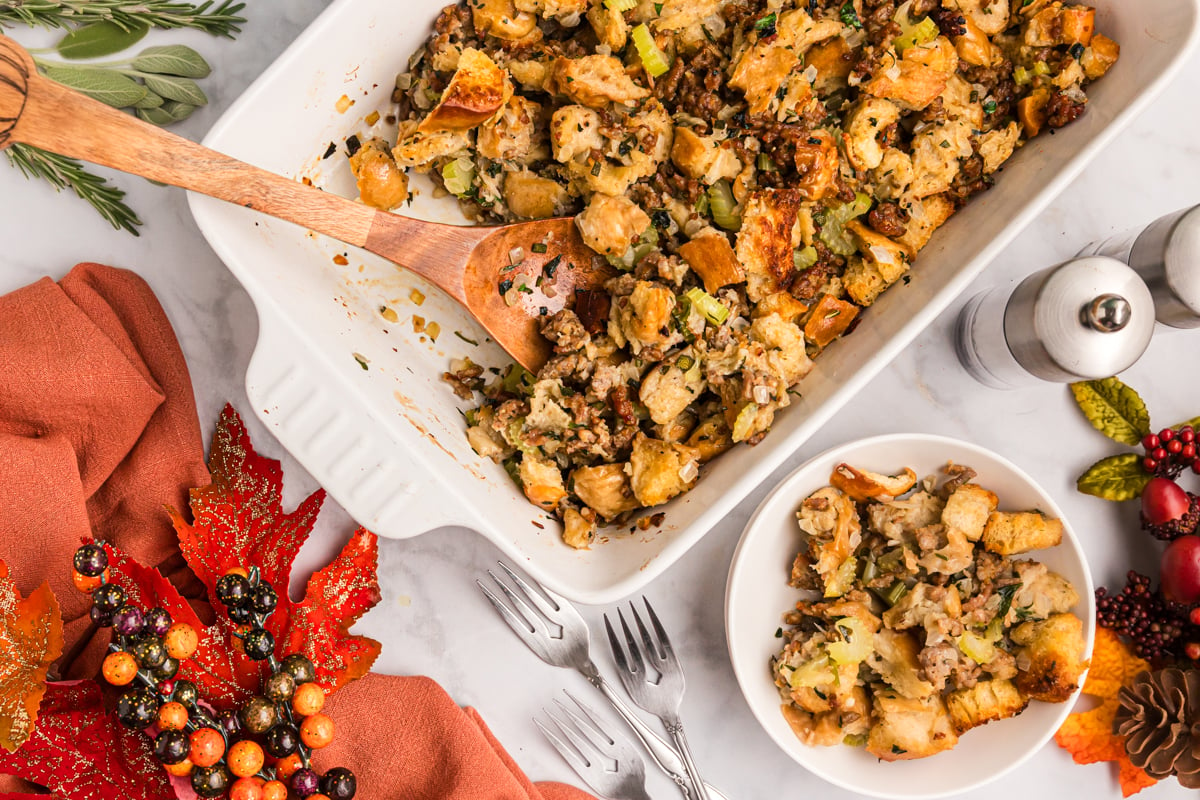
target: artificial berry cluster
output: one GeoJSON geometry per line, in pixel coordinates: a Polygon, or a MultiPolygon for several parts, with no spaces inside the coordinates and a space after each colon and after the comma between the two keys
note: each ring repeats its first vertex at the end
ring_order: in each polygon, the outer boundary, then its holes
{"type": "Polygon", "coordinates": [[[1171,478],[1175,477],[1186,468],[1191,468],[1196,474],[1200,474],[1200,462],[1197,451],[1196,432],[1189,424],[1178,429],[1164,428],[1157,434],[1148,434],[1141,440],[1145,453],[1142,462],[1144,470],[1154,475],[1171,478]]]}
{"type": "Polygon", "coordinates": [[[1131,570],[1127,575],[1127,583],[1120,593],[1111,594],[1103,586],[1096,591],[1097,618],[1100,625],[1129,638],[1137,655],[1152,662],[1159,662],[1181,656],[1194,660],[1200,655],[1200,645],[1194,641],[1198,632],[1185,607],[1165,601],[1159,592],[1152,591],[1150,578],[1131,570]]]}
{"type": "Polygon", "coordinates": [[[101,626],[112,626],[115,636],[102,668],[103,677],[114,686],[131,687],[117,702],[117,715],[122,724],[137,731],[156,727],[153,752],[172,776],[189,777],[193,790],[202,798],[228,797],[232,800],[285,800],[290,796],[308,800],[352,800],[357,790],[355,775],[349,770],[338,766],[318,775],[311,766],[311,752],[333,742],[334,722],[322,712],[326,692],[316,681],[315,666],[299,652],[276,661],[274,637],[264,626],[279,597],[269,583],[261,579],[257,568],[232,570],[217,581],[216,594],[236,626],[245,656],[257,661],[267,661],[271,669],[260,694],[239,708],[213,716],[201,700],[196,684],[176,677],[181,663],[198,650],[198,632],[189,624],[174,621],[163,608],[142,610],[129,603],[123,588],[109,581],[108,556],[102,544],[86,543],[74,555],[74,584],[92,597],[91,619],[101,626]]]}

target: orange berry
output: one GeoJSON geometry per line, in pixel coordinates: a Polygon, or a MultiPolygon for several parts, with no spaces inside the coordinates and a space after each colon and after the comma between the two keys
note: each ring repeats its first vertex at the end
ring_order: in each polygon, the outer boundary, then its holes
{"type": "Polygon", "coordinates": [[[136,676],[138,668],[136,659],[129,653],[121,651],[111,653],[105,658],[102,667],[102,674],[106,681],[115,686],[124,686],[130,684],[136,676]]]}
{"type": "Polygon", "coordinates": [[[164,704],[159,708],[158,717],[159,727],[163,729],[168,729],[181,730],[185,728],[189,718],[188,710],[180,703],[172,701],[164,704]]]}
{"type": "Polygon", "coordinates": [[[233,783],[230,792],[230,800],[263,800],[264,796],[264,792],[263,788],[265,784],[262,778],[246,776],[240,778],[233,783]]]}
{"type": "Polygon", "coordinates": [[[315,793],[308,796],[308,800],[329,800],[328,796],[324,794],[320,793],[315,793]]]}
{"type": "Polygon", "coordinates": [[[189,756],[193,764],[202,767],[212,766],[218,762],[225,753],[225,741],[221,734],[213,728],[200,728],[192,733],[190,739],[191,748],[189,756]]]}
{"type": "Polygon", "coordinates": [[[183,660],[189,658],[196,652],[198,645],[198,635],[196,631],[191,625],[181,622],[176,622],[171,625],[163,638],[163,642],[169,656],[178,660],[183,660]]]}
{"type": "Polygon", "coordinates": [[[108,581],[110,577],[110,572],[107,567],[101,575],[93,577],[84,575],[76,570],[73,573],[73,581],[76,588],[80,591],[86,593],[90,593],[108,581]]]}
{"type": "Polygon", "coordinates": [[[293,753],[277,761],[275,768],[277,777],[285,780],[291,778],[294,773],[304,766],[299,753],[293,753]]]}
{"type": "Polygon", "coordinates": [[[244,777],[252,776],[260,771],[264,763],[264,753],[261,746],[254,741],[243,740],[235,743],[229,750],[227,756],[227,764],[229,769],[235,776],[244,777]]]}
{"type": "Polygon", "coordinates": [[[278,780],[273,780],[265,783],[262,788],[262,800],[286,800],[288,792],[287,786],[282,782],[278,780]]]}
{"type": "Polygon", "coordinates": [[[326,746],[334,740],[334,724],[330,716],[318,713],[305,718],[300,727],[300,735],[303,743],[313,749],[318,749],[326,746]]]}
{"type": "Polygon", "coordinates": [[[249,577],[249,573],[246,568],[240,567],[234,567],[223,573],[226,575],[235,574],[247,578],[249,577]]]}
{"type": "Polygon", "coordinates": [[[310,716],[320,711],[323,707],[326,697],[324,689],[317,683],[305,683],[298,686],[295,690],[292,700],[293,712],[302,717],[310,716]]]}
{"type": "Polygon", "coordinates": [[[177,764],[164,765],[165,770],[173,776],[180,777],[185,777],[191,774],[194,768],[193,762],[189,759],[185,759],[177,764]]]}

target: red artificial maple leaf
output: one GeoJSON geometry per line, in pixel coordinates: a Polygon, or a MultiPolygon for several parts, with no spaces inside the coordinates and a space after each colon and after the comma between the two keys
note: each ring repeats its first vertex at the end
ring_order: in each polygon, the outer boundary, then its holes
{"type": "Polygon", "coordinates": [[[150,739],[143,734],[124,728],[105,710],[99,686],[93,681],[47,684],[36,726],[30,738],[12,754],[0,750],[0,774],[16,775],[47,788],[62,800],[175,800],[176,796],[168,776],[153,755],[150,739]]]}
{"type": "Polygon", "coordinates": [[[313,493],[290,515],[282,509],[282,474],[279,462],[256,454],[240,417],[228,404],[221,414],[210,455],[211,485],[191,490],[190,501],[194,522],[189,525],[178,511],[170,509],[184,557],[206,587],[219,619],[206,629],[176,589],[155,570],[140,565],[109,546],[112,578],[129,592],[131,601],[143,608],[162,605],[176,620],[191,623],[201,635],[197,653],[181,665],[180,676],[194,681],[207,701],[219,709],[234,707],[258,692],[267,673],[267,663],[248,660],[235,644],[237,627],[228,619],[215,593],[215,584],[230,568],[258,566],[262,579],[271,583],[279,595],[278,605],[265,624],[276,640],[276,657],[301,651],[316,665],[318,682],[331,691],[367,672],[381,650],[378,641],[348,633],[348,628],[381,599],[377,579],[377,538],[360,527],[333,562],[312,576],[303,600],[295,603],[287,595],[293,562],[310,533],[325,495],[323,489],[313,493]]]}

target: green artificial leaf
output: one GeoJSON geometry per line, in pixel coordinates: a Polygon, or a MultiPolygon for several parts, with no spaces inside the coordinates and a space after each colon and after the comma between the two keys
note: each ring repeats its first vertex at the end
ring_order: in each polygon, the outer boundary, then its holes
{"type": "Polygon", "coordinates": [[[1118,502],[1136,499],[1140,494],[1152,477],[1141,467],[1141,457],[1135,453],[1127,453],[1105,458],[1094,464],[1077,480],[1077,488],[1080,492],[1104,499],[1118,502]]]}
{"type": "Polygon", "coordinates": [[[212,68],[197,51],[184,45],[170,45],[145,48],[132,62],[132,67],[141,72],[197,79],[208,77],[212,68]]]}
{"type": "Polygon", "coordinates": [[[1072,383],[1070,387],[1076,401],[1086,417],[1095,428],[1108,437],[1123,444],[1137,446],[1145,435],[1150,433],[1149,412],[1137,392],[1114,376],[1100,380],[1072,383]]]}
{"type": "Polygon", "coordinates": [[[100,68],[80,66],[53,66],[46,68],[45,72],[47,77],[115,108],[125,108],[141,102],[147,96],[147,88],[123,74],[100,68]]]}
{"type": "Polygon", "coordinates": [[[144,37],[149,30],[149,25],[141,23],[126,28],[109,21],[98,21],[75,29],[62,38],[56,47],[57,52],[64,58],[76,60],[101,57],[120,52],[134,45],[144,37]]]}
{"type": "Polygon", "coordinates": [[[191,79],[180,77],[156,75],[147,75],[143,77],[147,89],[169,100],[174,100],[194,106],[206,105],[208,101],[207,97],[197,84],[191,79]]]}
{"type": "Polygon", "coordinates": [[[146,96],[132,106],[136,109],[148,109],[157,108],[163,105],[165,99],[153,92],[147,91],[146,96]]]}
{"type": "Polygon", "coordinates": [[[1183,427],[1187,426],[1191,427],[1200,434],[1200,416],[1198,416],[1174,426],[1175,429],[1178,430],[1183,427]]]}

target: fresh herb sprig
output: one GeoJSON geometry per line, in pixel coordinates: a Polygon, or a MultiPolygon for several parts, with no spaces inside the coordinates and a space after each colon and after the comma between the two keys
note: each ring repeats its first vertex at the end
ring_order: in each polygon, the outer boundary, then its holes
{"type": "Polygon", "coordinates": [[[87,171],[80,162],[24,144],[14,144],[5,151],[9,162],[29,178],[39,178],[47,181],[58,190],[70,189],[79,197],[92,205],[114,228],[123,229],[137,236],[137,226],[142,223],[134,211],[123,202],[125,192],[109,183],[104,178],[87,171]]]}
{"type": "Polygon", "coordinates": [[[225,0],[215,9],[213,0],[197,4],[164,0],[0,0],[0,25],[16,23],[36,27],[69,29],[98,22],[112,23],[124,30],[132,30],[146,26],[167,29],[189,28],[232,39],[246,20],[240,14],[246,3],[225,0]]]}

